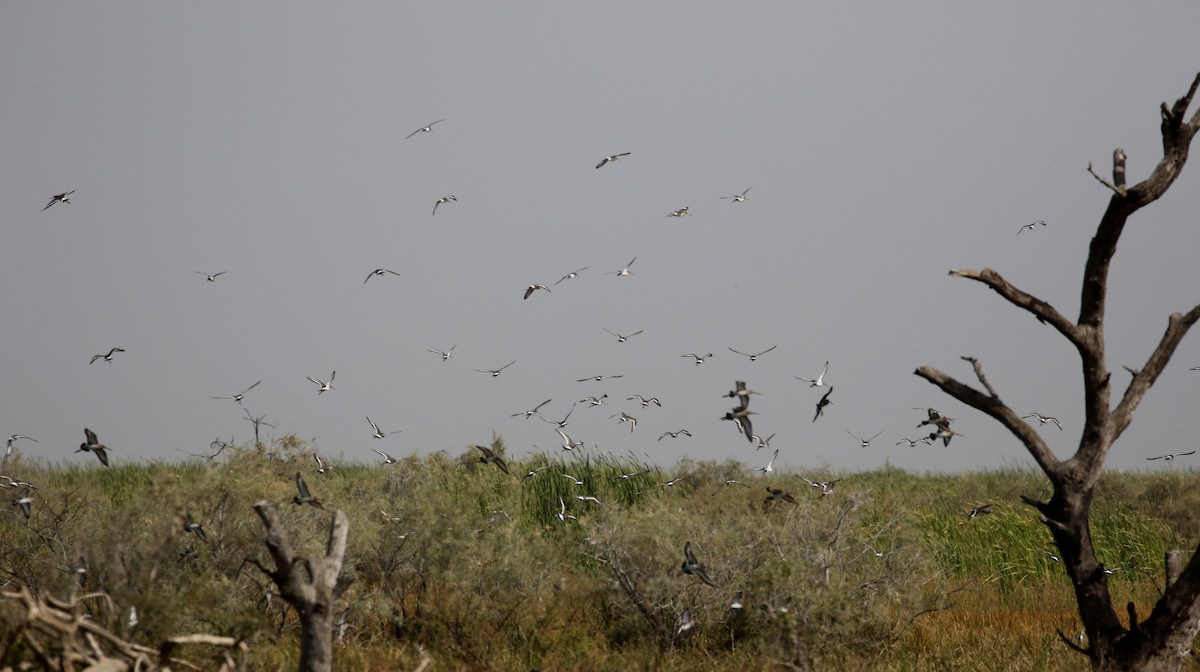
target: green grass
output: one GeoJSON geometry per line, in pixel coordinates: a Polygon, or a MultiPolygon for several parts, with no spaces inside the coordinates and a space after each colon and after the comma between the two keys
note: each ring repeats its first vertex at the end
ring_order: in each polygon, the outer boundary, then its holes
{"type": "MultiPolygon", "coordinates": [[[[262,527],[250,507],[261,498],[273,503],[298,552],[311,556],[323,552],[332,508],[345,511],[351,524],[344,572],[355,580],[340,604],[350,609],[348,632],[336,651],[341,669],[404,669],[417,667],[423,645],[439,669],[764,669],[787,663],[824,669],[1079,669],[1084,661],[1056,641],[1055,629],[1074,634],[1080,630],[1067,578],[1045,551],[1053,551],[1048,532],[1018,495],[1044,496],[1045,479],[1036,472],[1008,469],[950,475],[909,473],[893,468],[820,477],[842,479],[834,493],[823,498],[796,475],[783,473],[764,480],[738,464],[683,461],[666,470],[623,455],[556,454],[510,464],[511,477],[478,461],[478,451],[405,458],[392,466],[342,465],[325,475],[316,474],[303,442],[291,440],[283,457],[272,461],[254,449],[238,449],[213,462],[121,464],[110,469],[10,461],[5,472],[39,484],[33,517],[27,521],[13,508],[0,515],[0,578],[12,578],[57,596],[102,589],[113,604],[87,603],[93,619],[148,647],[171,635],[203,632],[246,638],[255,668],[295,666],[297,622],[248,558],[266,561],[262,527]],[[687,540],[708,568],[716,589],[679,572],[687,540]],[[292,506],[295,472],[300,471],[328,510],[292,506]],[[798,503],[765,502],[767,483],[793,493],[798,503]],[[202,522],[210,539],[204,544],[182,530],[188,518],[202,522]],[[689,609],[698,627],[677,635],[676,622],[689,609]],[[993,513],[968,520],[970,507],[993,503],[993,513]],[[137,606],[140,624],[132,631],[125,622],[130,606],[137,606]],[[728,604],[739,591],[748,608],[731,612],[728,604]],[[576,520],[559,521],[560,497],[576,520]],[[729,477],[745,482],[712,494],[729,477]],[[84,562],[82,585],[70,569],[84,562]]],[[[1156,600],[1164,551],[1196,547],[1196,472],[1109,474],[1099,486],[1091,520],[1099,554],[1109,567],[1120,567],[1110,580],[1117,605],[1132,600],[1144,615],[1156,600]]],[[[0,605],[0,650],[12,637],[16,615],[0,605]]],[[[0,668],[29,660],[29,652],[18,646],[2,654],[0,668]]]]}

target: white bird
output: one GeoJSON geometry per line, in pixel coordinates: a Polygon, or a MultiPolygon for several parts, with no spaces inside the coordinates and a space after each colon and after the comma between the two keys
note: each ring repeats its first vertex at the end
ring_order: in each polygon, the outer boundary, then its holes
{"type": "Polygon", "coordinates": [[[824,378],[828,369],[829,363],[827,360],[822,371],[818,377],[814,379],[810,379],[801,377],[795,377],[798,379],[806,382],[810,382],[810,387],[821,387],[826,385],[824,378]]]}
{"type": "Polygon", "coordinates": [[[572,475],[560,471],[560,475],[569,479],[577,486],[581,487],[585,485],[584,481],[572,475]]]}
{"type": "Polygon", "coordinates": [[[576,403],[587,403],[591,407],[603,405],[608,396],[606,392],[600,396],[589,396],[576,403]]]}
{"type": "Polygon", "coordinates": [[[193,273],[204,275],[208,282],[215,282],[216,278],[227,273],[227,271],[220,272],[211,274],[205,272],[195,271],[193,273]]]}
{"type": "Polygon", "coordinates": [[[698,365],[702,364],[707,358],[711,358],[713,355],[713,353],[708,353],[704,355],[700,355],[693,353],[688,353],[680,356],[684,357],[690,357],[694,359],[694,363],[698,365]]]}
{"type": "Polygon", "coordinates": [[[311,377],[306,377],[310,382],[319,385],[318,394],[334,389],[333,384],[336,375],[336,371],[333,371],[328,382],[318,380],[311,377]]]}
{"type": "Polygon", "coordinates": [[[751,362],[755,362],[759,357],[774,350],[777,346],[777,344],[767,349],[757,353],[751,354],[739,351],[730,347],[726,348],[728,349],[736,354],[742,355],[748,357],[751,362]]]}
{"type": "Polygon", "coordinates": [[[532,284],[527,287],[524,293],[524,299],[528,299],[535,291],[540,290],[544,290],[550,293],[551,291],[548,287],[543,284],[537,283],[536,284],[532,284]]]}
{"type": "Polygon", "coordinates": [[[661,434],[657,440],[660,441],[664,438],[669,437],[673,439],[677,438],[681,435],[692,437],[692,435],[689,431],[685,429],[680,430],[675,432],[666,431],[661,434]]]}
{"type": "Polygon", "coordinates": [[[1062,426],[1060,422],[1057,418],[1049,416],[1043,416],[1036,412],[1033,412],[1023,416],[1022,419],[1034,418],[1039,421],[1040,426],[1049,423],[1053,423],[1058,429],[1063,430],[1062,426]]]}
{"type": "Polygon", "coordinates": [[[618,276],[618,277],[629,276],[633,274],[630,268],[636,260],[637,258],[636,256],[622,269],[617,271],[607,272],[604,274],[614,274],[618,276]]]}
{"type": "Polygon", "coordinates": [[[638,400],[643,408],[651,404],[662,407],[660,400],[656,397],[646,398],[639,394],[636,394],[626,399],[628,400],[638,400]]]}
{"type": "Polygon", "coordinates": [[[617,374],[615,375],[598,375],[586,378],[581,379],[577,379],[577,382],[597,381],[598,382],[610,378],[622,378],[624,374],[617,374]]]}
{"type": "Polygon", "coordinates": [[[1197,452],[1194,450],[1189,452],[1174,454],[1169,454],[1146,458],[1146,460],[1157,460],[1162,459],[1168,461],[1172,460],[1178,457],[1186,456],[1195,454],[1197,452]]]}
{"type": "Polygon", "coordinates": [[[383,464],[388,465],[395,463],[396,461],[395,459],[385,452],[372,448],[371,450],[379,455],[383,460],[383,464]]]}
{"type": "Polygon", "coordinates": [[[477,369],[474,371],[488,373],[493,377],[499,376],[501,372],[516,362],[514,360],[511,362],[503,366],[498,369],[477,369]]]}
{"type": "Polygon", "coordinates": [[[623,335],[607,329],[608,328],[602,328],[603,330],[616,337],[619,343],[623,343],[634,336],[638,335],[644,332],[644,330],[640,330],[627,335],[623,335]]]}
{"type": "Polygon", "coordinates": [[[907,444],[910,448],[915,446],[919,443],[923,443],[927,445],[932,445],[931,440],[926,437],[918,440],[914,440],[907,438],[903,438],[899,441],[894,444],[895,445],[907,444]]]}
{"type": "Polygon", "coordinates": [[[539,415],[538,418],[550,424],[556,425],[559,429],[567,427],[567,422],[574,409],[577,404],[573,404],[564,418],[560,421],[549,420],[539,415]]]}
{"type": "Polygon", "coordinates": [[[44,211],[57,203],[63,203],[70,204],[70,199],[69,198],[76,190],[71,190],[59,194],[53,195],[47,205],[42,209],[44,211]]]}
{"type": "Polygon", "coordinates": [[[561,522],[565,522],[566,519],[577,520],[576,516],[566,513],[566,508],[565,503],[560,496],[560,512],[556,515],[557,519],[561,522]]]}
{"type": "Polygon", "coordinates": [[[426,351],[433,353],[438,354],[442,357],[442,361],[444,362],[451,358],[454,350],[457,344],[455,344],[447,351],[442,351],[434,349],[429,349],[426,351]]]}
{"type": "Polygon", "coordinates": [[[774,471],[773,464],[779,453],[779,449],[775,449],[774,453],[771,459],[765,467],[753,469],[752,471],[761,472],[764,476],[773,472],[774,471]]]}
{"type": "Polygon", "coordinates": [[[1044,227],[1047,224],[1042,220],[1038,220],[1034,222],[1026,225],[1023,225],[1019,228],[1017,236],[1025,230],[1033,230],[1040,225],[1044,227]]]}
{"type": "Polygon", "coordinates": [[[750,188],[748,188],[739,194],[734,194],[727,196],[720,197],[723,199],[731,199],[731,202],[738,203],[747,201],[747,195],[750,188]]]}
{"type": "Polygon", "coordinates": [[[230,399],[240,404],[241,404],[246,393],[247,393],[259,385],[262,381],[260,380],[250,386],[240,393],[233,395],[213,396],[212,399],[230,399]]]}
{"type": "Polygon", "coordinates": [[[627,156],[631,154],[631,152],[626,152],[605,156],[594,168],[598,169],[609,163],[618,161],[622,157],[627,156]]]}
{"type": "Polygon", "coordinates": [[[320,474],[324,474],[333,470],[335,465],[332,464],[326,465],[325,461],[315,452],[313,454],[314,459],[317,463],[318,467],[317,472],[320,474]]]}
{"type": "Polygon", "coordinates": [[[685,216],[691,216],[688,206],[684,206],[684,207],[673,211],[666,216],[669,217],[675,217],[677,218],[685,216]]]}
{"type": "Polygon", "coordinates": [[[531,409],[511,414],[510,417],[515,417],[524,415],[526,420],[533,416],[537,415],[540,416],[540,408],[541,408],[552,401],[552,399],[548,399],[531,409]]]}
{"type": "Polygon", "coordinates": [[[15,442],[22,439],[38,442],[37,440],[29,436],[18,434],[14,434],[9,437],[6,442],[6,456],[11,455],[15,442]]]}
{"type": "Polygon", "coordinates": [[[590,269],[592,267],[583,267],[565,275],[557,281],[554,285],[556,286],[564,280],[576,278],[582,271],[590,269]]]}
{"type": "Polygon", "coordinates": [[[583,441],[575,441],[561,430],[556,428],[556,430],[562,439],[562,449],[566,451],[572,451],[576,448],[580,448],[584,446],[583,441]]]}
{"type": "Polygon", "coordinates": [[[437,199],[433,208],[433,215],[436,215],[436,211],[440,205],[450,202],[456,202],[457,200],[456,196],[452,194],[449,194],[437,199]]]}
{"type": "Polygon", "coordinates": [[[434,131],[432,127],[436,124],[446,120],[447,119],[440,119],[430,123],[414,131],[404,138],[408,139],[420,133],[430,132],[434,131]]]}
{"type": "Polygon", "coordinates": [[[637,423],[637,419],[634,417],[622,411],[620,413],[609,416],[610,419],[619,416],[619,424],[630,423],[631,427],[630,429],[631,433],[636,429],[637,423]]]}
{"type": "Polygon", "coordinates": [[[399,277],[401,274],[398,273],[389,269],[381,268],[377,268],[368,274],[368,275],[362,284],[366,284],[372,277],[377,276],[381,276],[385,274],[391,274],[399,277]]]}
{"type": "Polygon", "coordinates": [[[884,432],[882,430],[866,440],[856,434],[847,430],[848,434],[849,434],[860,442],[861,447],[869,447],[871,441],[872,441],[884,432]]]}
{"type": "Polygon", "coordinates": [[[372,421],[369,417],[365,417],[371,426],[373,431],[373,437],[377,439],[382,439],[387,436],[402,432],[399,430],[384,433],[377,424],[372,421]]]}
{"type": "Polygon", "coordinates": [[[99,354],[95,355],[90,359],[89,364],[92,364],[96,361],[101,359],[105,362],[112,363],[115,353],[120,352],[125,352],[124,348],[114,347],[106,354],[99,354]]]}

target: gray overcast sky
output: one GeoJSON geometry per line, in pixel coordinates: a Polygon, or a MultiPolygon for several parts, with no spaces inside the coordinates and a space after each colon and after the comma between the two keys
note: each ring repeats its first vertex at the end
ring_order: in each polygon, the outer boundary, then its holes
{"type": "MultiPolygon", "coordinates": [[[[1127,3],[717,3],[8,3],[0,21],[0,147],[0,308],[4,316],[0,432],[33,435],[25,450],[55,462],[94,459],[71,453],[90,426],[120,459],[179,458],[219,437],[248,441],[252,428],[230,396],[261,379],[244,406],[335,458],[369,461],[377,447],[396,455],[466,447],[500,432],[514,456],[559,449],[553,426],[509,416],[551,397],[544,414],[557,419],[586,395],[608,393],[610,405],[576,409],[567,431],[606,452],[632,451],[668,465],[680,458],[767,460],[720,417],[731,404],[721,397],[740,378],[756,390],[754,423],[790,469],[897,467],[946,470],[1032,463],[1022,448],[993,422],[911,374],[922,363],[973,379],[960,355],[974,354],[1013,409],[1056,415],[1067,430],[1048,434],[1060,456],[1074,451],[1082,416],[1078,359],[1066,341],[979,284],[946,277],[948,269],[990,267],[1074,317],[1086,246],[1110,195],[1084,170],[1089,160],[1107,174],[1115,147],[1128,151],[1130,183],[1143,179],[1161,155],[1158,104],[1182,95],[1200,67],[1196,42],[1200,3],[1176,2],[1141,11],[1127,3]],[[927,405],[944,410],[963,434],[948,447],[903,447],[927,405]],[[811,423],[820,391],[794,378],[817,374],[828,359],[834,406],[811,423]],[[522,301],[523,289],[586,266],[582,275],[522,301]],[[318,396],[306,376],[324,380],[335,369],[335,390],[318,396]],[[622,409],[640,418],[634,434],[608,416],[622,409]],[[625,397],[658,395],[664,407],[642,409],[625,397]],[[51,195],[72,189],[72,202],[41,211],[51,195]],[[367,415],[396,436],[372,440],[367,415]],[[114,346],[126,348],[110,363],[87,361],[114,346]],[[595,162],[618,151],[633,154],[598,171],[595,162]],[[695,437],[655,441],[663,431],[683,428],[695,437]],[[755,352],[779,345],[754,363],[726,348],[755,352]],[[602,329],[644,333],[620,344],[602,329]],[[690,352],[716,355],[701,367],[680,356],[690,352]],[[637,257],[631,277],[605,275],[637,257]],[[882,437],[862,449],[846,432],[882,437]],[[595,374],[624,374],[618,381],[575,382],[595,374]],[[495,379],[476,370],[517,362],[495,379]],[[459,197],[430,216],[434,201],[447,193],[459,197]],[[1020,226],[1041,218],[1048,226],[1016,236],[1020,226]],[[450,362],[426,352],[458,345],[450,362]],[[402,274],[362,281],[380,266],[402,274]],[[744,204],[719,198],[751,187],[744,204]],[[194,271],[228,272],[211,284],[194,271]],[[442,117],[432,133],[407,134],[442,117]],[[687,205],[693,217],[665,217],[687,205]]],[[[1200,302],[1200,177],[1191,165],[1165,198],[1134,217],[1113,266],[1108,350],[1119,390],[1157,342],[1169,314],[1200,302]]],[[[1188,338],[1108,461],[1112,467],[1143,468],[1147,456],[1196,448],[1200,333],[1188,338]]]]}

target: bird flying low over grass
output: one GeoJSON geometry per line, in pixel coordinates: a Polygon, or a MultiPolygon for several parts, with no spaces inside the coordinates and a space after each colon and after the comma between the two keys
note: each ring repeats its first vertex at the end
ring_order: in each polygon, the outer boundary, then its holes
{"type": "Polygon", "coordinates": [[[100,461],[103,466],[108,467],[109,463],[106,453],[107,447],[99,442],[96,434],[91,429],[84,428],[86,441],[74,452],[93,452],[100,461]]]}
{"type": "Polygon", "coordinates": [[[493,464],[502,471],[506,475],[510,474],[508,467],[500,456],[496,455],[491,448],[478,444],[474,446],[483,453],[479,458],[479,462],[486,464],[493,464]]]}
{"type": "Polygon", "coordinates": [[[681,571],[686,574],[695,576],[707,585],[715,587],[716,585],[709,577],[703,565],[699,563],[691,549],[691,541],[685,543],[684,554],[685,552],[685,559],[681,566],[681,571]]]}
{"type": "Polygon", "coordinates": [[[293,497],[293,504],[298,505],[309,504],[318,508],[323,508],[321,502],[315,497],[311,493],[300,472],[296,472],[295,481],[299,495],[293,497]]]}
{"type": "Polygon", "coordinates": [[[1192,451],[1174,454],[1168,454],[1144,458],[1149,461],[1160,460],[1171,461],[1178,457],[1189,456],[1195,454],[1195,450],[1192,451]]]}

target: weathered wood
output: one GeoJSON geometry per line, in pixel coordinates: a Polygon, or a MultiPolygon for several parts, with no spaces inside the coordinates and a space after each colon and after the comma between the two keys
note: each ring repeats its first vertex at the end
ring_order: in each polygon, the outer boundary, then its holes
{"type": "Polygon", "coordinates": [[[1112,378],[1106,362],[1104,322],[1110,265],[1129,217],[1164,194],[1177,179],[1187,159],[1192,139],[1200,129],[1200,110],[1185,118],[1200,85],[1198,73],[1187,92],[1171,106],[1161,105],[1163,155],[1149,177],[1133,186],[1126,186],[1126,154],[1121,148],[1113,152],[1113,180],[1100,176],[1089,163],[1088,172],[1113,193],[1090,244],[1082,280],[1079,318],[1073,323],[1043,300],[1015,287],[993,269],[950,271],[950,275],[978,281],[1059,332],[1076,348],[1081,360],[1085,417],[1078,447],[1071,459],[1059,460],[1036,432],[1006,405],[987,381],[977,360],[967,357],[986,393],[959,381],[933,367],[923,366],[914,372],[958,400],[993,417],[1021,441],[1055,488],[1048,503],[1022,497],[1038,509],[1060,552],[1066,570],[1071,579],[1088,642],[1087,648],[1071,646],[1089,657],[1094,669],[1177,671],[1191,658],[1191,642],[1200,630],[1200,551],[1196,552],[1184,568],[1178,551],[1167,554],[1165,591],[1149,615],[1139,625],[1134,604],[1127,605],[1128,628],[1121,623],[1114,608],[1103,565],[1098,561],[1090,534],[1089,514],[1094,491],[1109,450],[1131,421],[1136,408],[1167,365],[1186,333],[1200,318],[1200,306],[1170,315],[1166,330],[1142,367],[1130,370],[1133,376],[1115,408],[1112,402],[1112,378]]]}
{"type": "Polygon", "coordinates": [[[325,557],[309,559],[296,556],[284,531],[272,507],[266,501],[259,501],[253,507],[266,529],[266,545],[276,568],[272,572],[259,565],[275,584],[284,600],[296,610],[301,626],[301,653],[299,667],[300,672],[330,672],[332,668],[332,637],[335,602],[346,584],[339,582],[349,529],[347,517],[340,511],[333,512],[325,557]]]}

